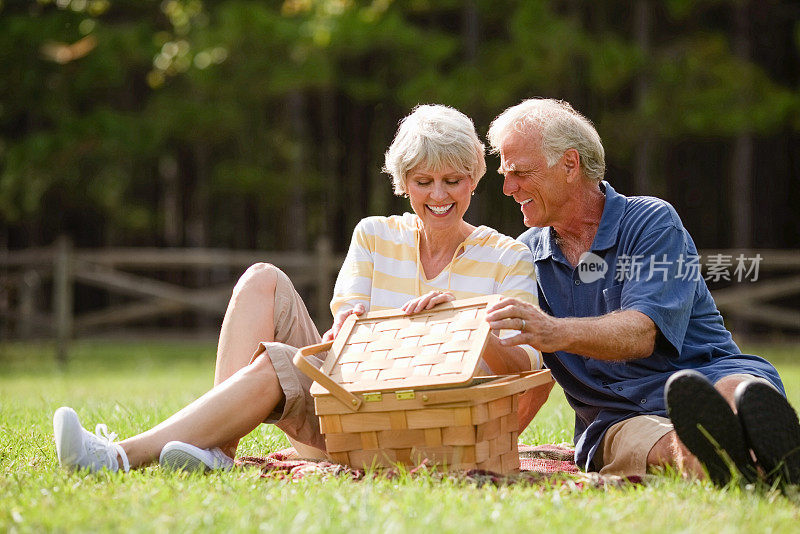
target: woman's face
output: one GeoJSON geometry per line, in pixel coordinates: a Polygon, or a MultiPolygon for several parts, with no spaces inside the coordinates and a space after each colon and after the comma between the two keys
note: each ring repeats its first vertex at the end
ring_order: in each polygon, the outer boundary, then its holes
{"type": "Polygon", "coordinates": [[[449,227],[458,228],[461,223],[470,203],[470,197],[475,186],[469,174],[449,168],[445,168],[439,171],[432,171],[424,168],[416,167],[406,175],[406,189],[413,210],[422,221],[426,229],[443,230],[449,227]]]}

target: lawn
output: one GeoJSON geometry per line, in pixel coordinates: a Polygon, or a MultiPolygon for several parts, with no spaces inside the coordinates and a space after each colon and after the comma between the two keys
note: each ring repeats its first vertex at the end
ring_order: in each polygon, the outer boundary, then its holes
{"type": "MultiPolygon", "coordinates": [[[[101,422],[123,437],[151,427],[211,386],[215,347],[208,343],[135,343],[81,342],[75,346],[68,369],[59,371],[53,360],[53,348],[48,345],[0,344],[0,531],[110,531],[177,532],[212,531],[323,532],[535,532],[743,532],[796,531],[800,516],[800,499],[791,500],[776,491],[732,488],[720,491],[708,483],[685,481],[673,475],[659,476],[646,485],[616,489],[579,491],[566,485],[554,487],[481,487],[426,477],[360,481],[307,479],[293,483],[259,478],[257,470],[243,469],[206,476],[162,472],[156,466],[128,474],[74,475],[58,468],[52,436],[52,413],[60,405],[74,406],[87,429],[101,422]]],[[[572,414],[559,388],[520,440],[527,443],[557,443],[571,440],[572,414]]],[[[793,405],[800,406],[800,347],[747,347],[749,351],[765,355],[779,367],[793,405]]],[[[262,455],[288,444],[279,431],[263,425],[242,441],[240,454],[262,455]]]]}

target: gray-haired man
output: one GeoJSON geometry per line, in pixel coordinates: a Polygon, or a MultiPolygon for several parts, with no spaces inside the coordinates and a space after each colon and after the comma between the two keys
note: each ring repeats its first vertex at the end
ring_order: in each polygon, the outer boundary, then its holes
{"type": "Polygon", "coordinates": [[[522,329],[521,334],[505,342],[529,344],[543,351],[544,359],[576,412],[575,427],[576,459],[583,468],[624,475],[644,474],[650,466],[672,465],[686,473],[702,475],[704,465],[713,481],[723,486],[737,469],[745,480],[755,480],[759,474],[750,451],[770,478],[782,473],[784,481],[800,483],[800,426],[775,368],[761,357],[741,354],[726,328],[699,270],[688,268],[699,260],[694,243],[672,206],[656,197],[623,197],[605,180],[604,148],[593,124],[563,101],[531,98],[505,111],[492,122],[488,139],[500,158],[504,193],[518,202],[528,230],[519,237],[533,251],[541,309],[509,298],[502,301],[487,316],[494,328],[522,329]]]}

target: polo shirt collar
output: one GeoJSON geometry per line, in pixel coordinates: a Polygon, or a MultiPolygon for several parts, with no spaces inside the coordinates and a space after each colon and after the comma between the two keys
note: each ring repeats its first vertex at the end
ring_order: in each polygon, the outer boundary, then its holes
{"type": "Polygon", "coordinates": [[[532,251],[533,259],[534,261],[538,261],[546,259],[552,256],[557,252],[561,255],[560,250],[556,244],[555,241],[554,231],[552,227],[548,227],[542,230],[546,232],[546,236],[538,242],[536,249],[532,251]]]}
{"type": "Polygon", "coordinates": [[[599,251],[606,250],[613,247],[617,242],[621,221],[625,211],[627,200],[625,196],[617,193],[607,181],[602,181],[600,185],[601,189],[604,190],[606,198],[603,211],[598,229],[590,250],[599,251]]]}
{"type": "MultiPolygon", "coordinates": [[[[606,198],[599,226],[590,250],[602,251],[613,247],[616,243],[620,225],[626,207],[626,197],[616,192],[607,181],[601,181],[600,188],[604,191],[606,198]]],[[[566,259],[555,241],[555,236],[553,227],[548,227],[546,236],[540,240],[536,250],[532,251],[534,261],[540,261],[552,257],[557,260],[566,263],[566,259]]]]}

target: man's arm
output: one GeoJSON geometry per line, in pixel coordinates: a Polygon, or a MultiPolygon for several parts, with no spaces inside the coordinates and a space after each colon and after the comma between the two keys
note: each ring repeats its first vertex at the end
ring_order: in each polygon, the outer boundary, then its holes
{"type": "Polygon", "coordinates": [[[487,311],[487,319],[492,329],[520,329],[524,321],[523,333],[498,341],[504,345],[528,344],[544,352],[564,351],[596,359],[620,361],[647,357],[651,355],[654,349],[657,330],[655,324],[647,315],[635,310],[616,311],[599,317],[583,318],[557,318],[547,315],[536,306],[514,299],[504,299],[487,311]]]}

